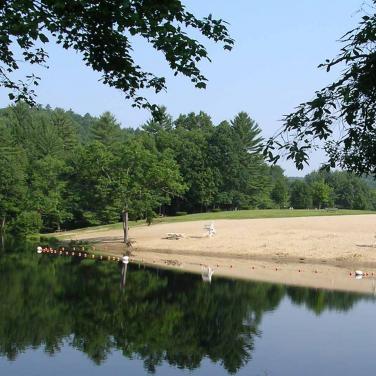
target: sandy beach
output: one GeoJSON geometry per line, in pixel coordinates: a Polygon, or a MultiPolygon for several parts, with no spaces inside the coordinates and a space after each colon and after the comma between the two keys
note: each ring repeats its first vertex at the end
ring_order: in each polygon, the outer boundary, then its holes
{"type": "MultiPolygon", "coordinates": [[[[344,216],[227,220],[213,220],[216,232],[210,239],[204,226],[211,223],[207,221],[168,223],[131,228],[130,235],[133,242],[132,261],[150,265],[167,267],[200,273],[203,266],[212,266],[214,274],[234,278],[241,278],[333,289],[363,292],[374,292],[376,272],[376,215],[344,216]],[[356,280],[353,273],[358,268],[369,274],[361,280],[356,280]],[[176,240],[167,239],[167,233],[176,233],[183,234],[183,238],[176,240]]],[[[124,252],[121,230],[88,230],[84,232],[66,234],[70,239],[87,240],[95,243],[97,249],[104,252],[117,255],[124,252]]]]}

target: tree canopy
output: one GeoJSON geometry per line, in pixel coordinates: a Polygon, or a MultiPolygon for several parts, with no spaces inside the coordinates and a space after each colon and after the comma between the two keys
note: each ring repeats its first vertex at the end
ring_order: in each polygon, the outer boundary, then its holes
{"type": "Polygon", "coordinates": [[[86,65],[102,74],[102,81],[112,87],[122,90],[127,98],[132,100],[134,106],[156,109],[138,92],[143,89],[152,89],[157,93],[167,88],[165,78],[143,70],[132,56],[134,37],[138,36],[162,53],[175,75],[180,74],[187,76],[197,88],[205,88],[207,80],[198,67],[198,63],[204,59],[210,60],[205,46],[189,34],[192,29],[208,39],[221,43],[226,50],[231,50],[234,41],[229,35],[225,21],[213,18],[211,14],[203,18],[198,18],[187,10],[180,0],[164,0],[160,1],[146,0],[98,0],[92,1],[70,0],[53,0],[41,1],[7,0],[0,3],[0,84],[8,89],[10,99],[22,100],[31,104],[35,103],[35,87],[40,79],[33,74],[25,76],[25,80],[17,81],[14,74],[25,67],[23,63],[46,65],[48,58],[48,52],[44,46],[49,43],[57,43],[65,49],[72,49],[80,53],[86,65]]]}
{"type": "Polygon", "coordinates": [[[365,174],[376,175],[376,36],[376,0],[372,0],[370,7],[360,20],[358,26],[346,33],[340,40],[343,46],[338,56],[319,65],[329,71],[335,68],[341,68],[341,75],[336,81],[315,93],[315,97],[310,101],[300,104],[294,112],[284,117],[284,124],[280,132],[267,142],[265,152],[271,161],[277,161],[282,155],[293,161],[299,170],[309,161],[309,152],[319,146],[323,146],[327,156],[327,160],[323,167],[329,168],[338,166],[358,174],[365,174]]]}
{"type": "Polygon", "coordinates": [[[132,220],[153,218],[158,215],[228,209],[265,208],[286,205],[287,198],[279,200],[275,187],[276,183],[260,151],[261,146],[260,127],[245,113],[239,113],[231,122],[223,121],[216,126],[205,112],[182,114],[174,120],[163,107],[160,119],[151,118],[140,129],[122,128],[113,115],[107,112],[97,118],[89,115],[81,116],[70,111],[38,107],[31,107],[23,102],[0,111],[0,126],[4,156],[0,168],[4,172],[0,178],[4,183],[1,190],[0,217],[9,230],[35,231],[35,224],[47,231],[118,222],[123,212],[127,212],[132,220]],[[274,188],[274,199],[270,194],[274,188]],[[24,226],[30,219],[30,226],[24,226]]]}
{"type": "Polygon", "coordinates": [[[25,233],[40,231],[48,231],[114,223],[129,215],[130,220],[146,219],[149,223],[158,215],[171,215],[209,211],[267,208],[324,208],[332,206],[345,209],[376,209],[376,190],[370,180],[366,180],[345,172],[311,173],[302,182],[290,181],[279,166],[268,166],[261,150],[262,140],[259,125],[245,112],[238,113],[231,121],[224,120],[215,125],[209,115],[204,112],[181,114],[174,120],[163,107],[159,119],[152,118],[137,129],[122,128],[113,115],[107,112],[97,118],[87,114],[83,116],[61,109],[31,107],[23,102],[0,110],[0,176],[0,230],[25,233]]]}

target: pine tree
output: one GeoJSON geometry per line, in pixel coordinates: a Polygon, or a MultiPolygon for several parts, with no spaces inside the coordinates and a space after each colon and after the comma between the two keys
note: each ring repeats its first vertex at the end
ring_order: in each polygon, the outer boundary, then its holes
{"type": "Polygon", "coordinates": [[[261,129],[258,125],[248,114],[244,112],[240,112],[234,119],[231,123],[232,127],[238,136],[239,137],[240,147],[244,148],[250,153],[259,153],[262,148],[262,144],[261,129]]]}
{"type": "Polygon", "coordinates": [[[52,123],[57,130],[57,132],[63,143],[63,151],[71,151],[77,146],[78,142],[77,129],[72,119],[66,114],[64,110],[60,109],[55,109],[52,113],[51,119],[52,123]]]}
{"type": "Polygon", "coordinates": [[[116,120],[114,116],[109,112],[104,112],[100,117],[94,124],[91,130],[92,136],[94,140],[98,141],[107,146],[113,146],[116,142],[120,140],[121,135],[121,131],[120,124],[116,120]]]}

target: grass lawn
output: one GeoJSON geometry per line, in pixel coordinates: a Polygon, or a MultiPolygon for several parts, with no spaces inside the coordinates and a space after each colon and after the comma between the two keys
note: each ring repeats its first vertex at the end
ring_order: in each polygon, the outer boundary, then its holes
{"type": "MultiPolygon", "coordinates": [[[[249,210],[227,211],[203,213],[191,214],[180,216],[161,217],[154,220],[152,224],[182,222],[190,221],[228,219],[241,219],[264,218],[302,217],[317,216],[359,215],[364,214],[376,214],[376,211],[352,210],[314,210],[296,209],[292,210],[284,209],[266,209],[262,210],[249,210]]],[[[56,233],[52,235],[59,237],[64,237],[73,232],[74,233],[109,230],[122,228],[122,223],[116,223],[107,225],[97,226],[73,230],[68,232],[56,233]]],[[[130,227],[145,225],[145,221],[130,221],[130,227]]]]}

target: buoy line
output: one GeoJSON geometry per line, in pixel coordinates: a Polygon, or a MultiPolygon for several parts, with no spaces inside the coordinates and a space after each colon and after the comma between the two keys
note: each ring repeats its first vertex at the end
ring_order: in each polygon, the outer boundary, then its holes
{"type": "Polygon", "coordinates": [[[94,259],[104,261],[110,261],[121,262],[125,264],[129,264],[129,256],[115,257],[116,256],[105,255],[90,253],[86,252],[84,247],[77,250],[76,247],[73,247],[72,250],[66,250],[65,247],[61,247],[58,249],[54,249],[50,247],[45,247],[37,246],[37,254],[51,254],[61,256],[77,257],[87,259],[94,259]]]}
{"type": "MultiPolygon", "coordinates": [[[[90,253],[86,252],[84,246],[77,250],[75,246],[70,250],[66,250],[63,246],[56,250],[50,247],[45,247],[37,246],[37,254],[52,254],[62,256],[78,257],[82,258],[93,259],[104,261],[110,261],[121,262],[125,264],[128,264],[130,260],[128,256],[117,257],[113,256],[105,255],[90,253]]],[[[354,272],[349,271],[348,275],[357,279],[362,279],[370,276],[374,276],[374,272],[365,272],[358,270],[354,272]]],[[[301,273],[305,271],[299,268],[296,272],[301,273]]],[[[316,268],[312,273],[318,274],[319,273],[316,268]]],[[[274,270],[277,272],[282,269],[276,267],[274,270]]],[[[150,260],[149,264],[157,262],[155,260],[150,260]]],[[[256,269],[254,265],[250,267],[253,271],[256,269]]],[[[233,269],[233,265],[231,263],[228,268],[233,269]]],[[[142,259],[137,262],[144,262],[144,260],[142,259]]],[[[217,264],[217,268],[220,268],[219,264],[217,264]]],[[[164,263],[167,264],[166,260],[164,263]]]]}

